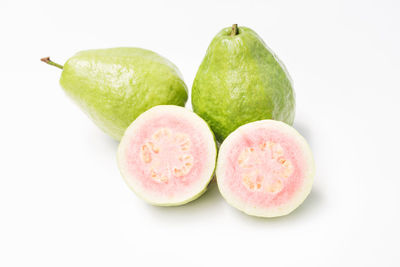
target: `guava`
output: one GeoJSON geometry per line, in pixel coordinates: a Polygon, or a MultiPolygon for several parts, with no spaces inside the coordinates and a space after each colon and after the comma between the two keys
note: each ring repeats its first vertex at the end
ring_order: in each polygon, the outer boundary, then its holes
{"type": "Polygon", "coordinates": [[[115,139],[120,140],[126,128],[143,112],[154,106],[167,104],[184,106],[188,97],[187,88],[178,69],[173,63],[154,52],[145,49],[125,47],[82,51],[72,57],[62,66],[53,62],[48,58],[43,58],[42,61],[63,69],[60,82],[65,91],[95,123],[100,128],[115,139]]]}
{"type": "Polygon", "coordinates": [[[213,176],[216,162],[217,151],[214,136],[206,122],[194,113],[182,107],[170,105],[161,105],[152,108],[140,115],[127,129],[119,145],[117,156],[118,165],[121,173],[128,186],[140,197],[151,204],[161,206],[175,206],[184,204],[199,197],[204,192],[213,176]]]}
{"type": "Polygon", "coordinates": [[[199,68],[193,83],[191,100],[194,111],[207,121],[219,142],[223,141],[228,135],[238,127],[249,122],[266,119],[279,120],[291,125],[294,119],[295,111],[295,96],[290,77],[283,64],[273,52],[269,49],[261,38],[251,29],[244,27],[239,27],[235,24],[232,28],[228,27],[219,32],[212,41],[199,68]]]}
{"type": "Polygon", "coordinates": [[[260,217],[276,217],[288,214],[298,207],[306,198],[311,190],[315,172],[313,157],[309,146],[306,141],[294,128],[280,121],[268,120],[262,120],[243,125],[228,136],[220,146],[216,173],[219,190],[228,203],[247,214],[260,217]]]}

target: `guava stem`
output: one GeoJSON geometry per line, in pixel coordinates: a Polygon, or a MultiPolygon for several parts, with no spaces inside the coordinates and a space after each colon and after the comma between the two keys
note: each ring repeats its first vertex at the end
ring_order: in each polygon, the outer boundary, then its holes
{"type": "Polygon", "coordinates": [[[41,62],[42,61],[50,65],[54,66],[58,68],[63,69],[63,65],[58,64],[50,60],[50,57],[43,57],[45,58],[41,58],[41,62]]]}
{"type": "Polygon", "coordinates": [[[232,27],[231,36],[239,35],[238,34],[238,29],[239,31],[238,26],[238,24],[233,24],[232,27]]]}

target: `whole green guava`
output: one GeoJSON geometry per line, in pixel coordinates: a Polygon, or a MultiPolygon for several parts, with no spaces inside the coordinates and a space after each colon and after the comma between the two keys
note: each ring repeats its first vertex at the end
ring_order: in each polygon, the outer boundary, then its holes
{"type": "Polygon", "coordinates": [[[184,106],[188,97],[187,88],[178,69],[173,63],[154,52],[145,49],[124,47],[117,48],[90,50],[79,52],[69,59],[64,66],[58,65],[47,58],[41,59],[49,64],[63,68],[60,83],[65,91],[95,123],[100,128],[115,139],[120,140],[126,129],[140,114],[154,106],[161,105],[175,105],[184,106]]]}
{"type": "Polygon", "coordinates": [[[200,66],[193,83],[191,100],[194,111],[207,121],[214,132],[217,139],[220,143],[232,132],[241,125],[254,121],[266,119],[279,120],[291,125],[294,119],[295,111],[295,97],[290,77],[282,63],[253,30],[243,27],[238,28],[236,24],[231,27],[225,28],[213,39],[200,66]]]}

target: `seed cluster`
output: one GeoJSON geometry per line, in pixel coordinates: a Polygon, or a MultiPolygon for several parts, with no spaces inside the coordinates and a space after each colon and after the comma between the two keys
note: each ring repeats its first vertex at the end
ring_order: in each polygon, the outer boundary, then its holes
{"type": "Polygon", "coordinates": [[[151,138],[142,145],[140,151],[140,157],[143,162],[150,167],[150,177],[157,182],[167,183],[172,178],[170,177],[182,178],[189,173],[193,166],[194,159],[190,151],[192,145],[189,136],[183,133],[175,132],[168,128],[160,128],[153,134],[151,138]],[[162,152],[167,153],[168,158],[171,159],[172,164],[161,160],[162,156],[161,157],[162,152]],[[167,151],[166,146],[177,149],[177,153],[173,154],[169,153],[172,151],[167,151]]]}
{"type": "Polygon", "coordinates": [[[294,167],[291,161],[284,157],[284,151],[281,145],[278,143],[268,141],[262,142],[257,146],[247,147],[239,154],[238,161],[238,165],[240,166],[242,175],[241,178],[242,183],[249,191],[259,191],[267,193],[277,194],[284,188],[285,182],[294,172],[294,167]],[[266,174],[260,172],[259,166],[267,166],[271,171],[266,174]]]}

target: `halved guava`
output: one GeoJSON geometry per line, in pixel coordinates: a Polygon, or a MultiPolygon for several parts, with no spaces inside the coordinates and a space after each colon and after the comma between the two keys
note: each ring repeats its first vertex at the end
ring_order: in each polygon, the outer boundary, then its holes
{"type": "Polygon", "coordinates": [[[154,205],[165,206],[172,206],[181,205],[195,199],[204,193],[214,173],[217,151],[213,134],[206,122],[194,113],[182,107],[170,105],[161,105],[152,108],[140,115],[127,129],[118,148],[118,164],[120,171],[126,182],[135,193],[146,201],[154,205]]]}
{"type": "Polygon", "coordinates": [[[228,203],[247,214],[260,217],[276,217],[288,214],[298,207],[305,199],[311,191],[315,170],[312,153],[305,139],[293,128],[285,123],[273,120],[262,120],[243,125],[237,129],[225,139],[220,148],[218,157],[216,174],[219,190],[228,203]]]}

